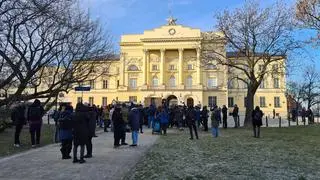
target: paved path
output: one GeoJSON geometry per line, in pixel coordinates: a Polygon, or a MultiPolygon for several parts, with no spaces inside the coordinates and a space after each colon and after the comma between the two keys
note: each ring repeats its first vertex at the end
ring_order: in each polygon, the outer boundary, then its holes
{"type": "MultiPolygon", "coordinates": [[[[97,180],[104,179],[112,180],[121,179],[129,170],[133,168],[138,161],[142,158],[145,153],[155,142],[159,136],[151,135],[151,130],[146,130],[146,132],[139,136],[139,146],[137,147],[122,146],[117,149],[113,149],[113,133],[103,133],[98,135],[99,137],[93,139],[93,158],[87,159],[87,163],[83,164],[73,164],[71,160],[61,160],[60,148],[58,144],[49,145],[42,148],[32,150],[12,156],[0,159],[0,180],[36,180],[40,179],[51,180],[69,180],[73,179],[80,180],[89,180],[93,179],[97,180]]],[[[131,133],[127,133],[127,142],[131,144],[131,133]]]]}

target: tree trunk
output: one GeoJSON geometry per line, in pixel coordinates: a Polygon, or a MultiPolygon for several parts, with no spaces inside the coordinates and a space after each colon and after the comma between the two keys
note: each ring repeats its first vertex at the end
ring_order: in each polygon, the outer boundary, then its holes
{"type": "Polygon", "coordinates": [[[249,86],[247,93],[246,109],[245,114],[244,127],[252,127],[252,114],[254,107],[254,98],[255,92],[254,88],[250,88],[249,86]]]}

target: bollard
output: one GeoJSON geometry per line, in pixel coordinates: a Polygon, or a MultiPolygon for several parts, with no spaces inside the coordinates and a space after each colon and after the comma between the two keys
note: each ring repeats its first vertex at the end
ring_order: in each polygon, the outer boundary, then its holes
{"type": "Polygon", "coordinates": [[[50,116],[49,113],[47,119],[48,117],[48,125],[50,125],[50,116]]]}
{"type": "Polygon", "coordinates": [[[299,119],[297,117],[296,122],[297,127],[299,125],[298,121],[299,119]]]}
{"type": "Polygon", "coordinates": [[[291,124],[290,119],[288,119],[288,125],[290,128],[291,124]]]}
{"type": "Polygon", "coordinates": [[[279,128],[281,128],[281,117],[279,117],[279,128]]]}
{"type": "Polygon", "coordinates": [[[266,127],[268,127],[268,117],[266,115],[266,127]]]}

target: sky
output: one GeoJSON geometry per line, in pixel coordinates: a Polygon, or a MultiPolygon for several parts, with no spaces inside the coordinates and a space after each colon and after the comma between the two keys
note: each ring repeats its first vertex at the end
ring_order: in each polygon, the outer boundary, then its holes
{"type": "MultiPolygon", "coordinates": [[[[171,14],[178,19],[177,23],[182,25],[200,29],[203,31],[215,30],[214,26],[215,22],[214,17],[215,13],[223,11],[225,9],[233,9],[239,7],[244,4],[245,0],[80,0],[80,5],[84,10],[88,11],[92,19],[98,19],[102,24],[105,30],[112,35],[115,45],[115,49],[119,51],[119,44],[120,36],[126,34],[139,34],[144,32],[144,30],[150,30],[166,24],[166,20],[171,14]]],[[[320,60],[320,50],[308,45],[300,56],[294,60],[300,62],[310,59],[307,63],[315,65],[320,72],[320,64],[319,66],[316,59],[320,60]]],[[[261,0],[261,6],[267,6],[273,4],[276,0],[261,0]]],[[[297,33],[297,37],[302,39],[311,33],[308,31],[297,33]]],[[[282,0],[289,6],[294,7],[295,0],[282,0]]],[[[301,71],[297,71],[292,77],[299,75],[301,71]]]]}

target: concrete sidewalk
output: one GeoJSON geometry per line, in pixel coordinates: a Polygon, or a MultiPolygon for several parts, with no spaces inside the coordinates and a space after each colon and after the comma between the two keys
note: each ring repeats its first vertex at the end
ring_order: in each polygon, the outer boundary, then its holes
{"type": "MultiPolygon", "coordinates": [[[[145,153],[155,142],[159,136],[155,135],[152,135],[150,130],[146,129],[144,134],[139,134],[139,146],[137,147],[122,146],[117,149],[113,149],[113,133],[110,132],[106,133],[102,133],[98,135],[99,137],[93,139],[93,158],[86,159],[87,162],[83,164],[73,164],[72,160],[62,160],[61,157],[60,148],[59,144],[48,145],[42,148],[32,150],[19,154],[0,159],[0,180],[36,180],[40,179],[53,180],[67,180],[71,179],[80,180],[87,180],[94,179],[98,180],[103,179],[109,179],[113,180],[120,179],[129,171],[133,168],[138,161],[143,157],[145,153]]],[[[131,144],[131,133],[127,133],[127,143],[131,144]]]]}

